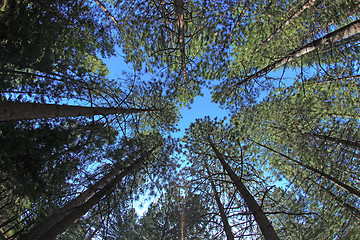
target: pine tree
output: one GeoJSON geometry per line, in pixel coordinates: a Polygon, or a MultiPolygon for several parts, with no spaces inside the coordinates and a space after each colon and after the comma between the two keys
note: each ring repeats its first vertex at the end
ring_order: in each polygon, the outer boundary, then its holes
{"type": "Polygon", "coordinates": [[[73,106],[67,105],[44,104],[34,103],[12,102],[0,102],[0,121],[20,120],[29,119],[47,118],[66,117],[93,116],[100,115],[104,116],[114,114],[126,114],[147,112],[148,111],[153,111],[148,109],[124,108],[94,107],[73,106]]]}
{"type": "MultiPolygon", "coordinates": [[[[242,199],[257,223],[257,224],[260,229],[263,236],[267,239],[279,239],[275,231],[260,205],[259,205],[247,186],[243,182],[242,177],[238,175],[225,158],[227,158],[218,150],[221,148],[226,150],[227,156],[232,155],[238,156],[242,154],[241,147],[235,142],[239,139],[230,133],[232,129],[226,129],[222,124],[222,122],[217,123],[213,122],[208,119],[203,120],[197,120],[197,123],[192,125],[187,137],[187,143],[190,144],[189,149],[195,156],[199,156],[203,155],[207,156],[212,155],[212,165],[217,165],[219,169],[223,169],[224,173],[232,184],[234,189],[238,191],[241,199],[242,199]],[[198,144],[202,141],[202,145],[198,144]]],[[[241,155],[240,157],[240,169],[245,168],[241,155]]]]}
{"type": "Polygon", "coordinates": [[[149,150],[142,153],[141,152],[139,157],[131,162],[130,165],[124,167],[120,170],[116,168],[113,169],[93,185],[88,187],[86,191],[82,192],[79,196],[72,200],[50,216],[44,221],[38,225],[28,233],[21,238],[24,239],[54,239],[87,212],[106,195],[112,192],[114,188],[124,177],[142,166],[147,159],[156,149],[160,147],[159,143],[149,150]]]}

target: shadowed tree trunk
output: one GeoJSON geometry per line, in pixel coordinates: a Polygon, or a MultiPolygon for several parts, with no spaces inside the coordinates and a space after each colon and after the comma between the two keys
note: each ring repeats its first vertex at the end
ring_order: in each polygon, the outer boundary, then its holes
{"type": "Polygon", "coordinates": [[[175,16],[177,29],[177,33],[178,37],[177,37],[180,50],[181,65],[181,69],[183,77],[183,80],[185,85],[187,84],[186,63],[185,42],[184,20],[184,0],[174,0],[175,16]]]}
{"type": "Polygon", "coordinates": [[[355,149],[360,150],[360,144],[357,142],[352,141],[335,137],[328,136],[320,134],[308,133],[303,133],[304,135],[308,135],[320,140],[322,140],[326,142],[331,142],[341,146],[345,146],[350,148],[354,148],[355,149]]]}
{"type": "Polygon", "coordinates": [[[222,204],[219,196],[214,183],[209,169],[207,165],[206,168],[211,186],[214,194],[214,197],[218,206],[220,214],[221,219],[223,223],[223,228],[226,234],[227,238],[227,240],[234,240],[234,238],[233,234],[231,230],[231,227],[228,221],[223,204],[222,204]]]}
{"type": "Polygon", "coordinates": [[[145,153],[136,160],[129,166],[124,168],[120,174],[115,170],[112,171],[97,182],[87,190],[71,201],[34,228],[29,233],[22,236],[19,240],[49,240],[56,239],[57,236],[63,232],[71,225],[84,215],[106,195],[111,193],[115,187],[124,177],[140,167],[151,154],[155,150],[160,147],[161,143],[145,153]]]}
{"type": "Polygon", "coordinates": [[[110,12],[105,6],[103,3],[98,0],[94,0],[96,3],[105,13],[113,22],[117,26],[119,31],[122,32],[123,32],[121,25],[110,12]]]}
{"type": "Polygon", "coordinates": [[[307,9],[308,9],[315,4],[320,2],[322,1],[316,0],[309,0],[306,2],[296,11],[284,22],[268,37],[260,44],[254,52],[256,52],[261,48],[263,47],[265,43],[270,41],[271,39],[275,37],[275,35],[281,31],[284,27],[288,25],[301,14],[307,9]]]}
{"type": "Polygon", "coordinates": [[[266,240],[280,240],[276,233],[273,227],[260,206],[252,195],[236,174],[231,168],[225,160],[223,156],[209,138],[208,141],[211,147],[224,169],[227,173],[240,193],[246,204],[253,215],[263,235],[266,240]]]}
{"type": "Polygon", "coordinates": [[[350,212],[352,216],[356,218],[356,219],[360,221],[360,211],[356,208],[346,203],[340,198],[337,196],[332,192],[331,191],[320,184],[314,181],[311,181],[315,184],[319,185],[319,187],[329,195],[340,205],[346,210],[350,212]]]}
{"type": "Polygon", "coordinates": [[[104,116],[114,114],[125,114],[147,112],[154,111],[149,109],[125,108],[96,107],[88,107],[65,105],[48,104],[32,103],[10,102],[0,102],[0,121],[10,121],[17,120],[34,119],[45,118],[68,117],[91,116],[100,115],[104,116]]]}
{"type": "Polygon", "coordinates": [[[345,191],[356,196],[356,197],[360,199],[360,191],[355,188],[348,185],[340,181],[334,177],[306,164],[292,158],[286,155],[271,148],[261,144],[254,141],[252,141],[256,144],[267,149],[268,150],[273,152],[281,156],[298,165],[314,173],[318,174],[322,177],[328,180],[345,191]]]}

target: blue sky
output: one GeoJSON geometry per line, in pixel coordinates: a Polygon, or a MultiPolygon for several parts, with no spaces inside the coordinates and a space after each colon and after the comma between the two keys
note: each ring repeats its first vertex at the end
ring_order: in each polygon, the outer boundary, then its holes
{"type": "MultiPolygon", "coordinates": [[[[192,122],[194,122],[198,118],[202,118],[209,115],[212,119],[216,117],[221,119],[229,114],[226,110],[220,108],[218,104],[211,102],[211,94],[209,89],[202,89],[203,96],[197,96],[192,103],[189,108],[185,107],[180,110],[181,116],[178,126],[180,132],[173,133],[171,137],[179,138],[181,139],[185,133],[185,129],[189,127],[192,122]]],[[[109,78],[123,78],[122,72],[126,71],[131,73],[132,71],[131,67],[125,63],[122,58],[122,57],[114,57],[110,59],[103,59],[107,66],[109,70],[109,78]]],[[[144,197],[140,197],[139,201],[134,202],[134,207],[138,215],[142,215],[147,209],[151,201],[147,200],[144,195],[144,197]]],[[[185,156],[177,156],[184,160],[185,156]]],[[[121,56],[120,51],[117,52],[121,56]]]]}
{"type": "MultiPolygon", "coordinates": [[[[211,119],[217,117],[221,119],[229,114],[226,110],[220,108],[218,104],[211,102],[211,95],[210,90],[202,88],[203,96],[197,96],[194,101],[189,108],[185,107],[180,110],[181,118],[178,127],[181,131],[173,134],[172,136],[178,138],[182,138],[185,132],[185,129],[189,127],[191,123],[195,121],[198,118],[202,118],[209,115],[211,119]]],[[[131,67],[123,61],[122,57],[114,57],[110,59],[103,59],[107,66],[109,70],[109,78],[123,78],[122,72],[126,71],[131,73],[132,71],[131,67]]],[[[121,50],[117,50],[119,56],[121,56],[120,51],[121,50]]],[[[150,77],[145,75],[144,77],[150,77]]]]}
{"type": "Polygon", "coordinates": [[[216,117],[220,118],[220,119],[228,115],[228,112],[225,110],[220,108],[218,104],[211,102],[211,95],[210,90],[206,89],[203,89],[203,96],[197,96],[194,100],[194,102],[190,105],[191,109],[188,108],[184,108],[180,110],[181,114],[182,118],[181,118],[179,123],[179,127],[181,130],[179,133],[175,134],[174,133],[175,137],[179,137],[183,135],[186,128],[188,128],[193,121],[194,123],[196,118],[202,118],[206,116],[210,116],[212,119],[216,117]]]}

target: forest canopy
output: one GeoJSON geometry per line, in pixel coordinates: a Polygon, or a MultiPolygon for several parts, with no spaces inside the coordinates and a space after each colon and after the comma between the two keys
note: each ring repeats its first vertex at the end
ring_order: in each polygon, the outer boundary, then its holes
{"type": "Polygon", "coordinates": [[[112,239],[140,240],[175,239],[360,239],[360,73],[359,64],[360,42],[359,0],[243,0],[213,1],[181,0],[125,1],[103,0],[1,0],[0,5],[0,239],[38,240],[43,239],[112,239]],[[194,99],[209,90],[213,101],[228,112],[228,118],[197,118],[179,139],[174,135],[182,128],[180,111],[190,111],[194,99]],[[106,64],[108,59],[117,59],[120,70],[114,75],[106,64]],[[138,213],[140,204],[146,205],[144,212],[138,213]]]}

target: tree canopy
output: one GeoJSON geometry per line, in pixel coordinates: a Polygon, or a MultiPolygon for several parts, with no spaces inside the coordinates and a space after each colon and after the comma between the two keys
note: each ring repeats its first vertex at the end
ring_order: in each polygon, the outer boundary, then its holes
{"type": "Polygon", "coordinates": [[[2,0],[0,4],[0,239],[127,239],[131,240],[182,239],[360,239],[360,128],[359,107],[360,89],[359,47],[360,42],[359,1],[355,0],[251,0],[208,1],[204,0],[132,0],[128,1],[100,0],[89,1],[81,0],[2,0]],[[204,118],[194,121],[180,138],[173,137],[182,128],[180,112],[190,108],[195,98],[202,95],[206,88],[211,90],[213,101],[227,111],[228,118],[204,118]],[[119,62],[116,72],[105,63],[114,58],[119,62]]]}

